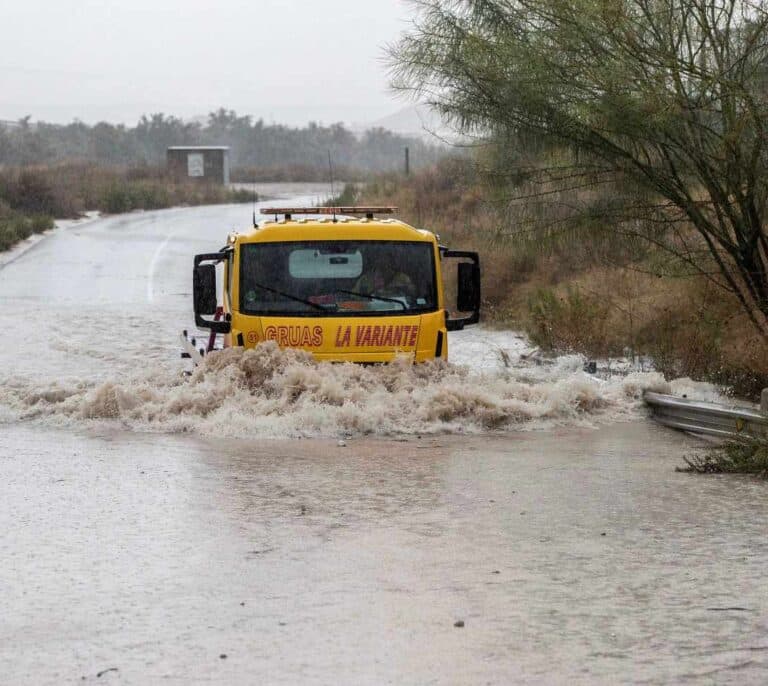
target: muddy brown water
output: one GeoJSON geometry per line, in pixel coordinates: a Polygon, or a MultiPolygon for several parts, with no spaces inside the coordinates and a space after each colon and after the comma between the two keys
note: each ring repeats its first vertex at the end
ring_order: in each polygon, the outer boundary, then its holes
{"type": "MultiPolygon", "coordinates": [[[[230,382],[239,376],[181,381],[176,336],[190,322],[190,255],[217,248],[227,230],[248,222],[249,206],[180,209],[100,219],[62,229],[0,263],[0,327],[8,336],[0,352],[0,684],[424,684],[763,683],[767,682],[766,484],[749,479],[690,476],[673,471],[686,451],[701,449],[697,440],[651,425],[637,400],[639,389],[660,383],[651,375],[601,382],[582,373],[580,358],[563,358],[544,368],[529,361],[526,341],[513,333],[476,329],[450,336],[449,355],[464,370],[444,369],[431,380],[404,368],[361,373],[347,367],[320,368],[279,359],[266,393],[230,382]]],[[[713,393],[681,380],[671,387],[713,393]]],[[[308,194],[285,202],[312,202],[308,194]]]]}
{"type": "Polygon", "coordinates": [[[604,427],[489,436],[351,440],[343,447],[330,440],[226,441],[122,432],[62,431],[18,426],[4,427],[0,476],[4,494],[0,517],[0,582],[3,610],[0,625],[0,672],[3,683],[155,683],[396,684],[621,683],[765,683],[768,654],[765,569],[768,510],[764,484],[746,479],[696,477],[673,472],[681,453],[697,443],[642,421],[604,427]]]}

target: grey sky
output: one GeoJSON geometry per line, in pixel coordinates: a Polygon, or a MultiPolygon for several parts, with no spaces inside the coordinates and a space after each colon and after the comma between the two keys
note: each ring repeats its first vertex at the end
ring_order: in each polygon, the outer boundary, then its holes
{"type": "Polygon", "coordinates": [[[63,122],[78,118],[89,123],[100,119],[134,123],[142,113],[160,111],[184,117],[204,115],[221,105],[244,114],[296,125],[311,121],[369,122],[404,107],[404,103],[389,96],[381,48],[408,26],[413,8],[402,0],[166,0],[8,0],[0,10],[0,119],[15,119],[30,113],[33,119],[63,122]]]}

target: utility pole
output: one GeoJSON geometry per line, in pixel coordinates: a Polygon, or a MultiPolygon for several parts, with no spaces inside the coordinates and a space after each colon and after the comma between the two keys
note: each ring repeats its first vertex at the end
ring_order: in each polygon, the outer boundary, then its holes
{"type": "Polygon", "coordinates": [[[405,168],[404,166],[406,176],[409,176],[410,170],[409,149],[408,147],[405,147],[405,168]]]}

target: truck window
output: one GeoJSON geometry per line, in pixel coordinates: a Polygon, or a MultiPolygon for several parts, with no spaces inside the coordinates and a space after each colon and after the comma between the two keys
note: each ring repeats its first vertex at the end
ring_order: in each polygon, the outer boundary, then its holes
{"type": "Polygon", "coordinates": [[[322,278],[331,279],[357,278],[361,275],[363,262],[361,253],[358,249],[346,250],[321,250],[317,248],[298,248],[290,251],[289,256],[289,275],[295,279],[318,279],[322,278]]]}
{"type": "Polygon", "coordinates": [[[318,241],[244,244],[241,249],[240,280],[240,310],[247,314],[278,314],[294,316],[390,314],[394,315],[433,311],[437,308],[437,294],[433,244],[425,242],[366,241],[318,241]]]}

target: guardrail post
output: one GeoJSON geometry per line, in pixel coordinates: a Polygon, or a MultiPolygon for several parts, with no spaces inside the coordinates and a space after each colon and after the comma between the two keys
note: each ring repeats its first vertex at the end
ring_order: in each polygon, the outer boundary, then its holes
{"type": "Polygon", "coordinates": [[[761,396],[760,409],[762,413],[768,413],[768,388],[762,390],[761,396]]]}

